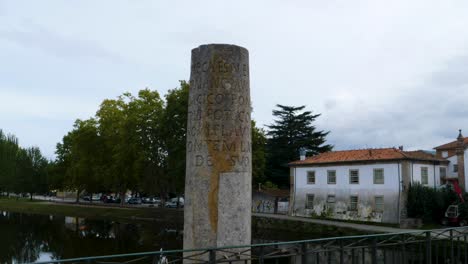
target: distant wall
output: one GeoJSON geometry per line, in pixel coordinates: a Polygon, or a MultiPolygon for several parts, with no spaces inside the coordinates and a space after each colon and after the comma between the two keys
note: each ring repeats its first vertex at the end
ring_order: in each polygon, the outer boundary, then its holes
{"type": "MultiPolygon", "coordinates": [[[[258,192],[254,192],[252,198],[253,198],[252,207],[252,212],[265,213],[274,213],[275,207],[275,201],[276,197],[264,193],[258,192]]],[[[289,201],[284,201],[281,199],[279,199],[278,204],[278,212],[276,213],[283,214],[287,214],[289,205],[289,201]]]]}

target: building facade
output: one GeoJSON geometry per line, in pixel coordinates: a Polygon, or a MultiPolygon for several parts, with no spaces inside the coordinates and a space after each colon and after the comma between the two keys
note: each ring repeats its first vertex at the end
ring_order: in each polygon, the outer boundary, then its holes
{"type": "Polygon", "coordinates": [[[405,208],[407,192],[410,184],[417,182],[429,187],[439,186],[449,166],[449,161],[427,152],[421,151],[403,151],[403,149],[389,148],[382,149],[368,149],[326,152],[312,157],[301,157],[301,160],[289,163],[290,169],[291,197],[289,214],[297,216],[318,216],[346,220],[354,220],[393,223],[399,223],[402,218],[406,217],[405,208]]]}
{"type": "Polygon", "coordinates": [[[466,165],[468,161],[468,155],[467,151],[468,143],[468,138],[463,136],[461,130],[459,130],[459,134],[456,140],[451,142],[434,148],[436,151],[436,157],[445,159],[449,161],[449,165],[447,169],[446,174],[442,179],[444,183],[449,180],[456,180],[459,184],[462,190],[467,190],[468,182],[466,175],[468,174],[466,165]]]}

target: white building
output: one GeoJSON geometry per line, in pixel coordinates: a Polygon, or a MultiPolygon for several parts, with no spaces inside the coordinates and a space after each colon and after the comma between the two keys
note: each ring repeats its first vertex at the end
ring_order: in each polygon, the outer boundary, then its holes
{"type": "Polygon", "coordinates": [[[449,165],[442,180],[444,182],[448,180],[456,180],[459,184],[462,189],[466,191],[466,186],[468,186],[468,182],[466,177],[468,168],[465,165],[468,161],[467,149],[468,145],[468,138],[462,136],[460,129],[457,140],[451,142],[434,148],[436,151],[436,157],[445,159],[449,161],[449,165]]]}
{"type": "Polygon", "coordinates": [[[369,149],[338,151],[333,151],[306,158],[290,163],[290,179],[291,187],[290,214],[297,216],[319,216],[347,220],[355,220],[394,223],[399,223],[401,218],[405,217],[406,192],[411,182],[417,182],[430,187],[436,187],[445,179],[449,164],[449,160],[423,151],[405,151],[393,148],[386,148],[382,149],[369,149]]]}

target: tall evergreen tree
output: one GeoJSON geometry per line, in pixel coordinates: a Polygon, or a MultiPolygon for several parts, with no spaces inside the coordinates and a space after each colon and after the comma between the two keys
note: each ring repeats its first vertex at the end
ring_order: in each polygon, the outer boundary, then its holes
{"type": "Polygon", "coordinates": [[[252,174],[253,186],[256,187],[260,183],[264,183],[266,180],[265,176],[266,156],[265,147],[266,149],[266,140],[265,131],[261,128],[256,127],[256,123],[253,119],[251,122],[252,140],[252,174]]]}
{"type": "Polygon", "coordinates": [[[284,187],[288,185],[289,179],[289,172],[288,163],[299,158],[299,148],[307,148],[309,154],[313,155],[331,150],[333,146],[325,143],[328,132],[318,131],[313,123],[320,114],[313,115],[311,111],[304,111],[305,106],[286,106],[278,104],[276,109],[272,111],[275,118],[274,123],[268,126],[267,138],[267,176],[270,181],[284,187]]]}

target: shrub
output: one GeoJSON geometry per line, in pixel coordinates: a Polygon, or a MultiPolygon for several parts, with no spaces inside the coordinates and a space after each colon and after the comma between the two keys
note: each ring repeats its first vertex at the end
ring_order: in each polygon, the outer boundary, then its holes
{"type": "Polygon", "coordinates": [[[409,217],[419,218],[423,219],[424,223],[439,222],[444,215],[445,211],[449,205],[457,202],[458,200],[457,194],[450,188],[436,189],[428,187],[423,186],[418,183],[411,185],[408,191],[407,204],[407,211],[409,217]]]}

